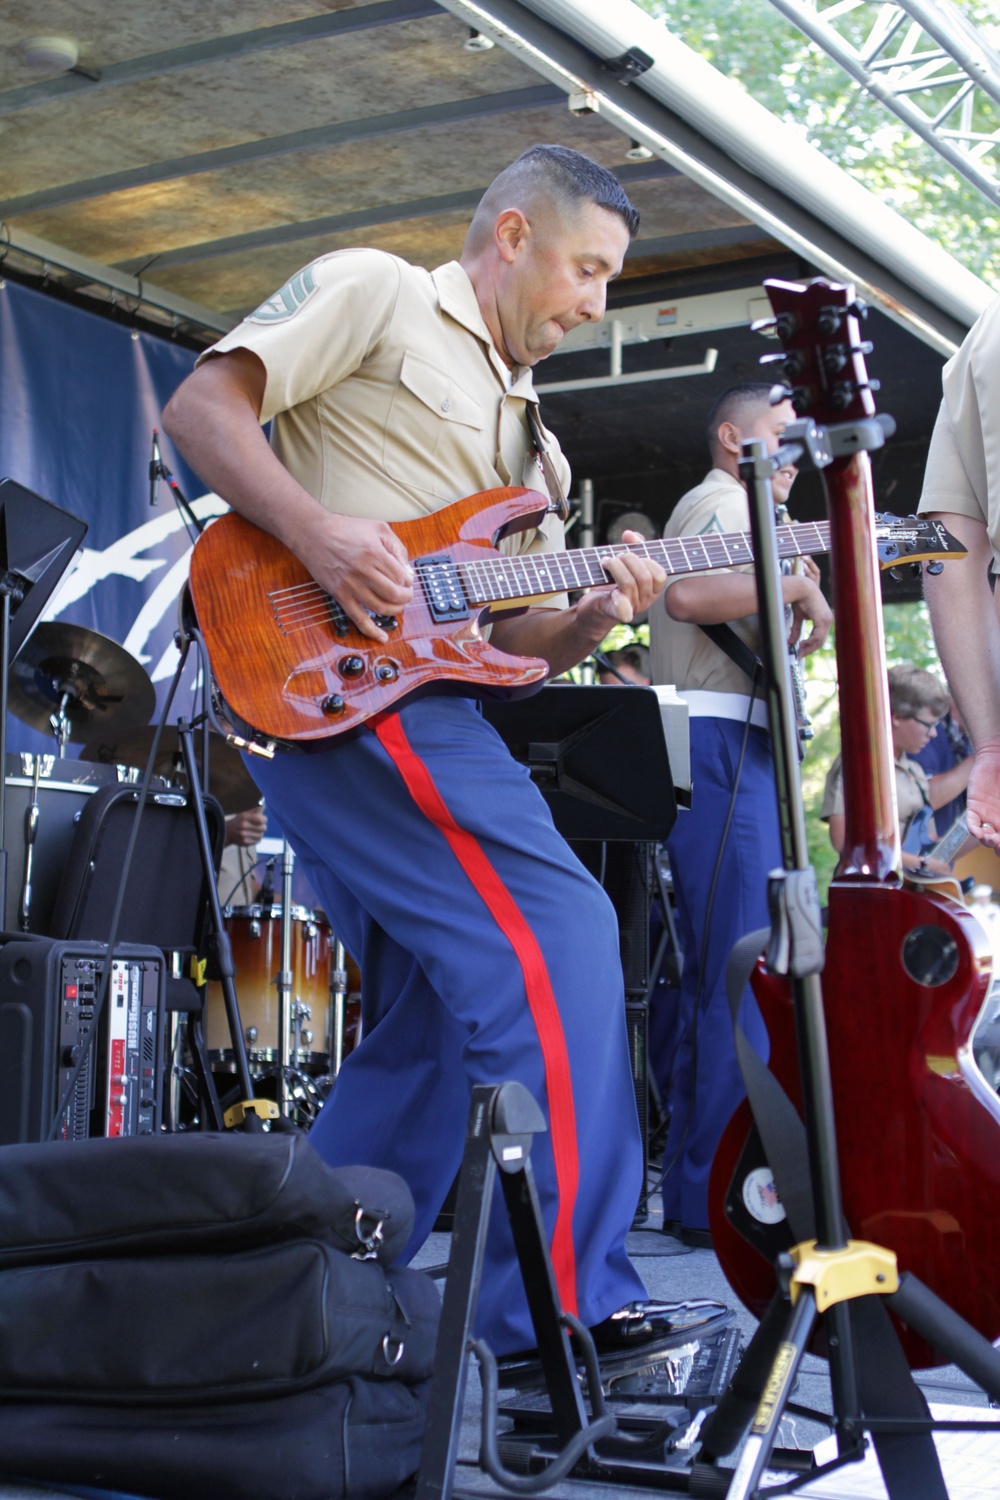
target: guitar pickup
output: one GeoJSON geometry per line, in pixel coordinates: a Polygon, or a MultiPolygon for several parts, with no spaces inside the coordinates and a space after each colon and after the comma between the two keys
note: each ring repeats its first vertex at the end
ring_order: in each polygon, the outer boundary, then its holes
{"type": "Polygon", "coordinates": [[[451,557],[443,555],[420,558],[415,564],[415,568],[422,581],[427,602],[434,622],[439,623],[468,619],[470,612],[458,575],[457,565],[451,557]]]}

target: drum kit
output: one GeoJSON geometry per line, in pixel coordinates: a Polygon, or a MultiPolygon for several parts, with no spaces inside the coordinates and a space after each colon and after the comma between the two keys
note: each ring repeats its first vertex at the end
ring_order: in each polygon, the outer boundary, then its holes
{"type": "MultiPolygon", "coordinates": [[[[43,622],[36,627],[8,672],[8,707],[25,725],[55,738],[55,754],[8,754],[4,777],[9,818],[6,848],[11,871],[3,928],[47,933],[77,820],[88,796],[111,781],[140,783],[153,745],[155,693],[147,672],[120,644],[90,629],[62,622],[43,622]],[[84,745],[79,761],[65,756],[70,743],[84,745]]],[[[276,903],[268,877],[255,904],[222,908],[232,948],[240,1012],[252,1076],[259,1083],[276,1077],[279,1108],[308,1122],[331,1087],[344,1057],[360,1040],[360,975],[322,912],[292,901],[293,853],[285,841],[281,860],[282,892],[276,903]]],[[[210,736],[208,789],[229,816],[259,805],[259,793],[235,746],[214,731],[210,736]]],[[[234,1073],[234,1058],[220,984],[208,983],[204,1030],[214,1072],[234,1073]]],[[[152,772],[156,788],[183,788],[186,779],[176,728],[164,726],[152,772]]]]}

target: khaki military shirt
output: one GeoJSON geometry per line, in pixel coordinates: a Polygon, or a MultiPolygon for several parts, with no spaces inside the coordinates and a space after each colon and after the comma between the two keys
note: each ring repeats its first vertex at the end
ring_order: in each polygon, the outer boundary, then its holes
{"type": "MultiPolygon", "coordinates": [[[[674,684],[682,694],[687,690],[701,690],[749,697],[750,685],[748,677],[696,624],[677,621],[668,616],[664,601],[655,602],[650,612],[650,651],[654,684],[674,684]]],[[[664,530],[664,537],[702,535],[713,531],[721,533],[750,530],[749,501],[743,485],[725,470],[712,469],[703,482],[685,494],[677,504],[664,530]]],[[[756,614],[731,623],[734,630],[756,654],[759,649],[759,632],[756,614]]],[[[717,571],[754,573],[752,564],[717,571]]],[[[677,579],[681,574],[668,579],[667,590],[677,579]]]]}
{"type": "MultiPolygon", "coordinates": [[[[894,760],[894,773],[898,820],[903,839],[912,820],[921,810],[930,805],[928,778],[923,768],[916,760],[902,752],[894,760]]],[[[820,817],[827,822],[831,815],[844,813],[842,758],[838,753],[831,764],[825,784],[823,801],[820,817]]],[[[935,836],[932,822],[928,831],[931,837],[935,836]]]]}
{"type": "MultiPolygon", "coordinates": [[[[246,348],[262,359],[267,375],[260,421],[272,423],[271,446],[284,465],[324,506],[339,513],[389,521],[417,520],[468,494],[511,484],[547,491],[527,424],[526,405],[537,400],[529,367],[508,368],[495,349],[467,273],[456,261],[429,272],[380,251],[352,248],[314,260],[214,346],[210,354],[246,348]]],[[[562,521],[549,514],[539,527],[503,539],[501,551],[518,554],[559,549],[564,545],[562,521]]],[[[547,434],[550,454],[567,490],[570,472],[554,438],[547,434]]],[[[545,602],[564,605],[564,594],[545,602]]]]}
{"type": "Polygon", "coordinates": [[[1000,566],[1000,297],[983,312],[952,359],[944,367],[942,378],[943,398],[930,444],[919,510],[960,513],[986,522],[996,565],[1000,566]]]}

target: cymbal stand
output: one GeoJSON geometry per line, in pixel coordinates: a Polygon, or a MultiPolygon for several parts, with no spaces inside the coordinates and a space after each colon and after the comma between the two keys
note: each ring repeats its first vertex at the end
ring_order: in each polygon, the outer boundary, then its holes
{"type": "Polygon", "coordinates": [[[333,1010],[331,1044],[331,1074],[334,1078],[338,1075],[343,1062],[346,1018],[346,998],[348,991],[347,954],[341,939],[334,937],[333,958],[330,983],[330,990],[333,1010]]]}
{"type": "MultiPolygon", "coordinates": [[[[204,809],[202,788],[193,741],[194,725],[180,717],[177,721],[178,738],[182,751],[188,783],[188,793],[195,819],[209,903],[211,932],[207,946],[214,973],[209,976],[220,979],[233,1050],[235,1067],[242,1098],[226,1112],[224,1119],[227,1126],[242,1125],[252,1115],[268,1119],[276,1113],[266,1100],[256,1100],[235,989],[231,944],[225,928],[217,888],[209,834],[204,809]]],[[[178,675],[185,664],[183,651],[178,675]]]]}
{"type": "MultiPolygon", "coordinates": [[[[289,1075],[291,1066],[291,1030],[295,1000],[293,994],[294,975],[292,969],[292,880],[294,864],[294,853],[286,837],[283,841],[281,869],[281,967],[277,977],[279,1057],[277,1084],[277,1100],[279,1112],[284,1116],[290,1115],[292,1104],[289,1075]]],[[[301,1028],[301,1016],[295,1016],[296,1032],[301,1028]]]]}
{"type": "Polygon", "coordinates": [[[59,759],[65,758],[66,746],[70,739],[71,725],[67,710],[75,695],[67,688],[61,686],[59,705],[50,717],[49,722],[57,744],[57,755],[59,759]]]}

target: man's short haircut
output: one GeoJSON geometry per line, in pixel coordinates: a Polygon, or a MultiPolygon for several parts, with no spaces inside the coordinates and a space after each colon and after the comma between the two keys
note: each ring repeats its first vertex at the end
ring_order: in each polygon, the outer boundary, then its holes
{"type": "Polygon", "coordinates": [[[628,666],[648,680],[651,680],[651,669],[649,648],[640,642],[633,642],[626,646],[606,652],[608,661],[615,667],[619,669],[623,666],[628,666]]]}
{"type": "Polygon", "coordinates": [[[727,388],[713,402],[706,424],[706,438],[710,452],[714,452],[718,445],[718,428],[727,421],[742,429],[771,407],[770,394],[774,383],[758,382],[743,382],[727,388]]]}
{"type": "Polygon", "coordinates": [[[925,712],[939,720],[948,710],[950,701],[948,693],[936,675],[906,662],[892,667],[888,672],[889,697],[891,713],[902,718],[914,718],[925,712]]]}
{"type": "Polygon", "coordinates": [[[497,216],[507,208],[530,205],[532,201],[549,201],[564,216],[572,217],[584,203],[590,202],[622,219],[632,239],[638,230],[639,216],[613,173],[579,152],[559,145],[538,144],[529,148],[494,179],[478,205],[469,233],[482,230],[487,219],[491,230],[497,216]]]}

